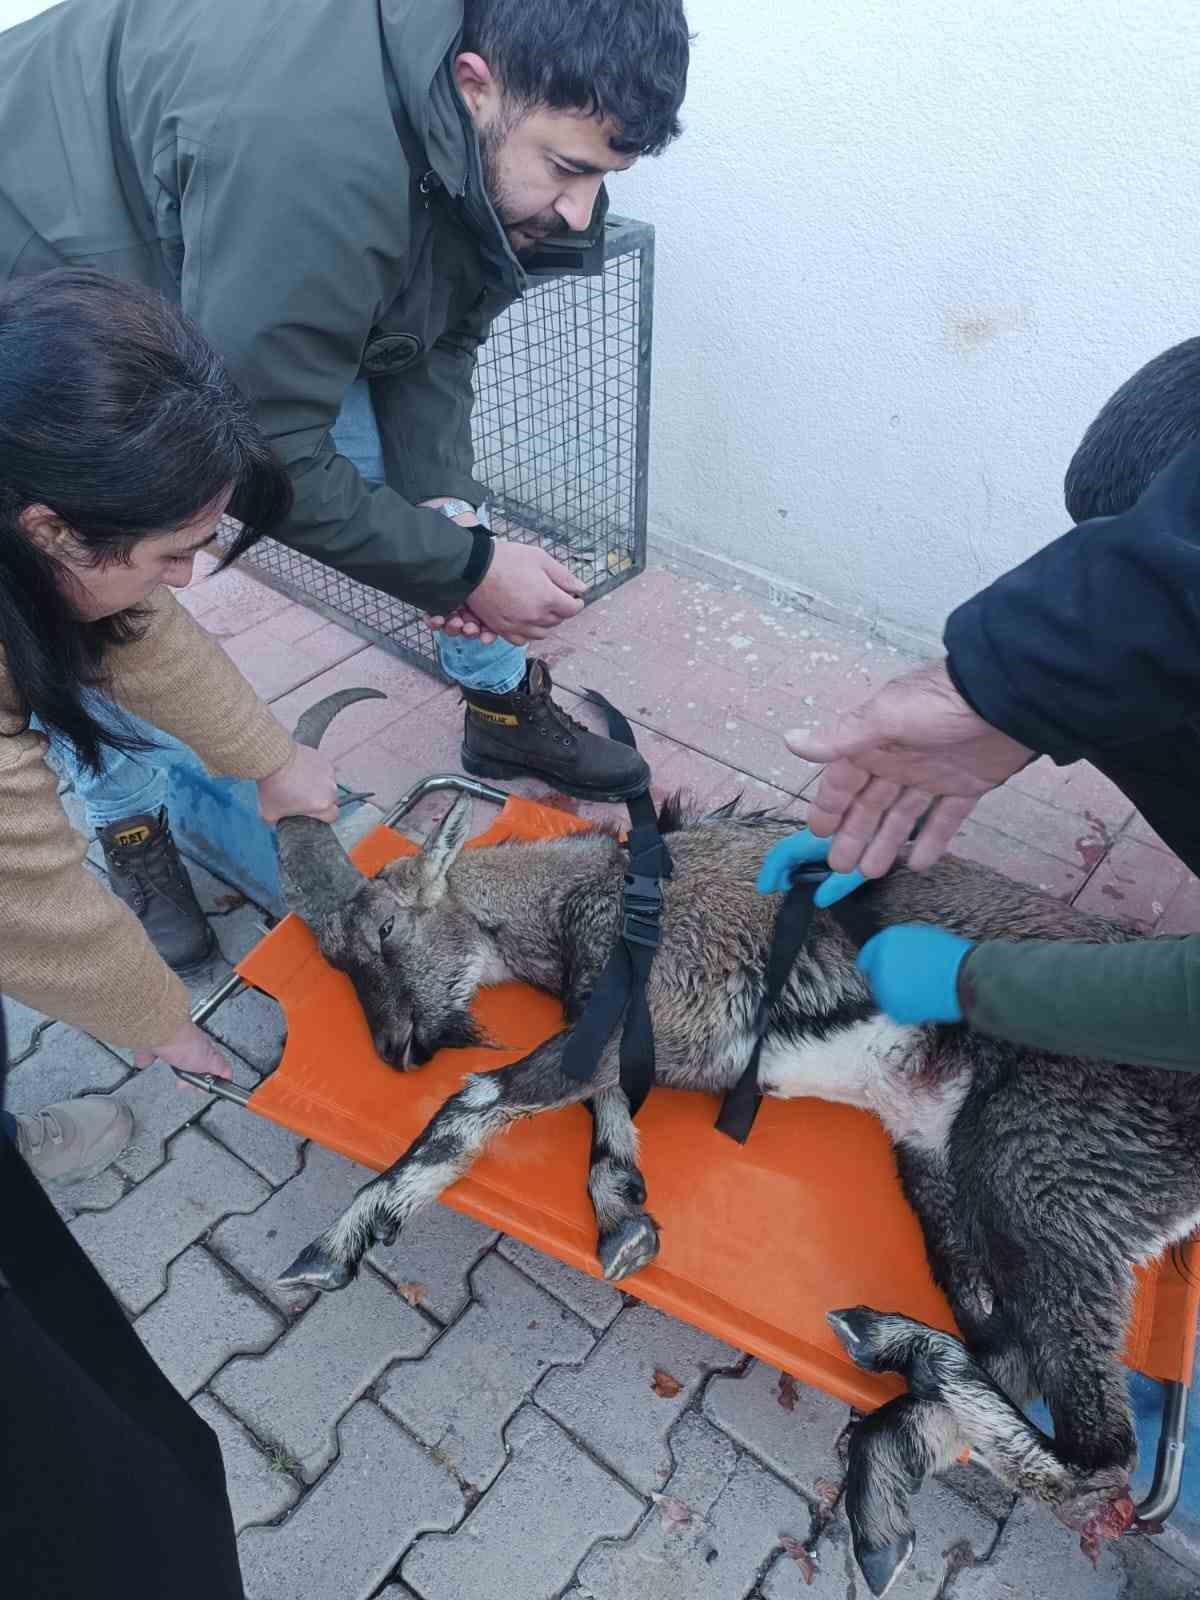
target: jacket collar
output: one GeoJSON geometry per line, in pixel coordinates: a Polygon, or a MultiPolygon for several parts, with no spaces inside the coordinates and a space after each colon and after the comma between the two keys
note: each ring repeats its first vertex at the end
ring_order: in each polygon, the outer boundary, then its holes
{"type": "Polygon", "coordinates": [[[485,188],[479,139],[453,80],[451,65],[463,27],[463,0],[379,0],[382,38],[399,105],[424,153],[429,167],[458,208],[464,222],[477,239],[492,276],[514,295],[526,288],[526,275],[513,251],[485,188]]]}

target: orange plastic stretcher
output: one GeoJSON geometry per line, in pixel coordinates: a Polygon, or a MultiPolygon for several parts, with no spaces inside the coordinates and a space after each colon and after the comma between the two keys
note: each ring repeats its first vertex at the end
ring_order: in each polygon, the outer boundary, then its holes
{"type": "MultiPolygon", "coordinates": [[[[898,1378],[863,1373],[848,1361],[824,1319],[830,1308],[865,1303],[953,1330],[949,1307],[931,1279],[917,1221],[901,1192],[888,1139],[873,1115],[816,1100],[764,1103],[749,1141],[741,1147],[714,1129],[715,1097],[655,1088],[639,1116],[640,1162],[662,1237],[657,1260],[624,1282],[621,1288],[860,1409],[872,1409],[903,1388],[898,1378]]],[[[521,1057],[563,1023],[559,1002],[524,985],[506,984],[482,992],[475,1009],[490,1038],[504,1048],[443,1051],[421,1070],[400,1075],[377,1058],[351,983],[324,962],[308,929],[288,916],[241,962],[234,977],[195,1009],[201,1022],[246,984],[276,999],[286,1015],[287,1040],[278,1069],[251,1093],[211,1078],[184,1077],[355,1161],[381,1171],[396,1160],[469,1072],[493,1070],[521,1057]]],[[[586,1190],[591,1118],[582,1106],[542,1114],[505,1134],[443,1195],[444,1203],[582,1270],[596,1274],[595,1224],[586,1190]]],[[[1155,1482],[1140,1512],[1159,1520],[1173,1509],[1182,1476],[1183,1435],[1200,1297],[1200,1251],[1188,1262],[1167,1256],[1141,1272],[1126,1349],[1127,1365],[1167,1385],[1155,1482]]],[[[458,790],[503,806],[498,817],[467,848],[514,839],[546,838],[584,827],[572,815],[515,798],[467,777],[434,777],[409,792],[387,819],[392,824],[431,790],[458,790]]],[[[417,847],[384,824],[351,852],[367,874],[417,847]]]]}

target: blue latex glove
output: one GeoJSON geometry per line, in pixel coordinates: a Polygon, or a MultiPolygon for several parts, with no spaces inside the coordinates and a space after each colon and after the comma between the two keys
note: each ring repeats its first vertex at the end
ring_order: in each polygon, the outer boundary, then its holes
{"type": "Polygon", "coordinates": [[[962,1021],[962,1013],[957,994],[957,976],[963,960],[974,946],[972,942],[939,928],[921,925],[896,925],[878,933],[863,946],[856,963],[869,982],[879,1007],[892,1019],[907,1024],[962,1021]]]}
{"type": "MultiPolygon", "coordinates": [[[[783,893],[790,889],[792,872],[795,867],[816,862],[827,863],[831,840],[816,837],[806,828],[776,844],[765,857],[757,881],[758,892],[762,894],[783,893]]],[[[827,908],[860,887],[866,880],[861,873],[856,871],[846,874],[833,874],[820,885],[814,896],[814,904],[827,908]]]]}

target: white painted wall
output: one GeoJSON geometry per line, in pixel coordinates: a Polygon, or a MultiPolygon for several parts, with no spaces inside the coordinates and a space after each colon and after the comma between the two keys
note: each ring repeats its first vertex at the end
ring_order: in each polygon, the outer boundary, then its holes
{"type": "Polygon", "coordinates": [[[658,248],[651,529],[749,564],[845,608],[918,630],[936,630],[956,601],[1069,526],[1061,502],[1061,475],[1084,426],[1118,383],[1161,348],[1200,331],[1200,14],[1191,0],[688,0],[696,41],[683,141],[612,185],[614,208],[656,223],[658,248]]]}

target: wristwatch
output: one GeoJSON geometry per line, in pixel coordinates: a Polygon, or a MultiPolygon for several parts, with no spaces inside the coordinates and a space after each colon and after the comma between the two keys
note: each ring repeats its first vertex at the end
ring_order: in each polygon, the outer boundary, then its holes
{"type": "Polygon", "coordinates": [[[476,516],[476,508],[462,499],[451,498],[443,504],[433,508],[449,519],[453,519],[465,514],[476,516]]]}

